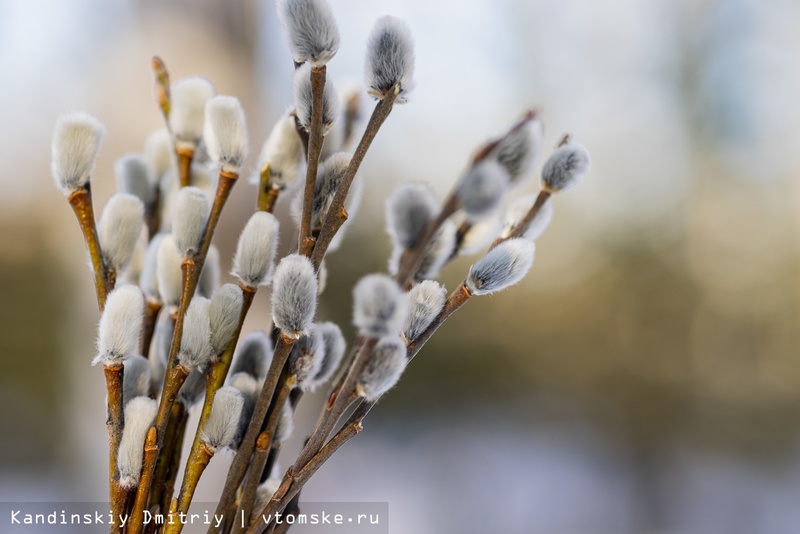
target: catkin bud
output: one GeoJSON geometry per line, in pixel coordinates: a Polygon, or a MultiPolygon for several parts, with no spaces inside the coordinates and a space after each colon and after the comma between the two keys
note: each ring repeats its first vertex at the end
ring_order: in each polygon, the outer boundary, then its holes
{"type": "Polygon", "coordinates": [[[144,396],[140,396],[127,403],[124,409],[125,424],[119,445],[118,459],[119,483],[122,488],[129,490],[138,486],[142,469],[144,444],[147,433],[154,423],[158,407],[158,403],[154,400],[144,396]]]}
{"type": "Polygon", "coordinates": [[[144,149],[144,156],[146,161],[153,173],[154,183],[160,184],[166,172],[172,168],[174,155],[174,151],[173,144],[168,131],[165,127],[151,133],[146,139],[144,149]]]}
{"type": "Polygon", "coordinates": [[[170,128],[178,144],[194,149],[203,135],[206,102],[214,96],[215,91],[213,86],[207,79],[200,77],[191,77],[180,80],[171,86],[171,107],[169,117],[170,128]]]}
{"type": "Polygon", "coordinates": [[[231,340],[238,326],[243,302],[243,294],[241,288],[233,284],[225,284],[212,294],[209,307],[209,323],[211,338],[212,355],[222,354],[231,340]]]}
{"type": "Polygon", "coordinates": [[[52,140],[52,156],[51,171],[58,187],[65,195],[69,195],[87,183],[94,168],[98,149],[105,132],[105,128],[97,119],[85,112],[77,112],[62,115],[57,119],[52,140]]]}
{"type": "Polygon", "coordinates": [[[416,245],[430,222],[434,219],[440,208],[438,203],[433,193],[426,184],[410,182],[401,184],[387,198],[386,207],[387,231],[395,244],[405,249],[411,249],[416,245]]]}
{"type": "Polygon", "coordinates": [[[406,102],[408,95],[414,86],[413,78],[414,70],[414,45],[412,36],[407,24],[402,20],[392,16],[383,16],[377,20],[368,39],[365,63],[365,76],[368,93],[382,100],[397,84],[399,88],[397,99],[398,103],[406,102]]]}
{"type": "Polygon", "coordinates": [[[210,324],[209,323],[210,300],[196,295],[191,301],[186,312],[178,357],[180,364],[188,370],[199,369],[204,369],[212,356],[210,324]]]}
{"type": "MultiPolygon", "coordinates": [[[[320,229],[328,213],[330,207],[344,177],[351,159],[351,155],[346,153],[336,153],[321,164],[318,171],[315,182],[314,199],[312,205],[311,229],[320,229]]],[[[347,198],[345,207],[349,212],[354,206],[357,210],[357,205],[360,200],[360,188],[356,189],[360,181],[358,174],[353,182],[347,198]]],[[[294,198],[291,211],[296,223],[300,224],[303,200],[303,191],[299,191],[294,198]]]]}
{"type": "Polygon", "coordinates": [[[279,222],[275,216],[267,212],[257,211],[250,218],[241,232],[234,257],[232,274],[239,279],[242,285],[254,290],[259,286],[269,284],[274,268],[274,261],[277,250],[279,235],[279,222]]]}
{"type": "Polygon", "coordinates": [[[316,374],[307,386],[312,390],[326,382],[331,378],[340,365],[346,349],[346,343],[340,328],[334,322],[325,322],[317,325],[318,330],[321,332],[324,345],[324,355],[319,368],[316,374]]]}
{"type": "Polygon", "coordinates": [[[473,254],[485,248],[499,236],[503,228],[500,218],[496,215],[491,215],[473,223],[463,236],[457,252],[461,255],[468,255],[473,254]]]}
{"type": "MultiPolygon", "coordinates": [[[[313,102],[310,66],[306,64],[295,70],[293,81],[293,86],[295,101],[295,113],[298,119],[305,130],[310,131],[311,126],[312,108],[312,102],[313,102]]],[[[331,84],[326,84],[323,91],[322,118],[323,133],[329,130],[337,116],[339,107],[338,96],[331,84]]]]}
{"type": "Polygon", "coordinates": [[[175,244],[172,234],[166,234],[159,240],[156,258],[156,274],[158,285],[158,290],[165,306],[178,306],[182,290],[182,276],[181,265],[183,260],[175,244]]]}
{"type": "Polygon", "coordinates": [[[207,381],[204,373],[198,369],[194,369],[189,374],[180,389],[178,395],[178,399],[186,408],[190,408],[200,402],[204,397],[206,389],[207,381]]]}
{"type": "Polygon", "coordinates": [[[407,360],[406,346],[398,337],[390,336],[381,339],[374,348],[364,368],[359,376],[356,388],[357,394],[370,402],[376,400],[398,382],[405,368],[407,360]]]}
{"type": "MultiPolygon", "coordinates": [[[[349,227],[355,219],[361,201],[363,190],[363,181],[359,172],[357,173],[351,185],[345,200],[345,209],[348,213],[348,217],[333,237],[328,247],[328,252],[333,252],[339,249],[349,227]]],[[[324,224],[324,218],[320,218],[320,226],[314,230],[321,229],[321,225],[324,224]]],[[[327,215],[330,205],[329,203],[324,212],[327,215]]]]}
{"type": "Polygon", "coordinates": [[[426,330],[443,309],[447,298],[445,288],[433,280],[426,280],[416,285],[408,292],[409,298],[409,312],[403,330],[403,334],[407,342],[413,341],[426,330]]]}
{"type": "MultiPolygon", "coordinates": [[[[504,238],[509,236],[512,230],[523,218],[528,213],[535,203],[537,195],[531,195],[519,198],[512,203],[507,210],[504,216],[504,228],[500,236],[504,238]]],[[[541,236],[551,223],[554,213],[553,203],[548,200],[540,208],[524,232],[521,236],[531,241],[535,241],[541,236]]]]}
{"type": "Polygon", "coordinates": [[[161,391],[166,370],[174,329],[174,323],[169,312],[162,312],[156,324],[150,349],[150,356],[148,360],[150,364],[151,388],[154,391],[161,391]]]}
{"type": "Polygon", "coordinates": [[[150,370],[150,364],[147,359],[142,356],[137,354],[131,356],[124,361],[123,388],[123,400],[124,404],[137,397],[143,396],[147,396],[149,392],[151,375],[150,370]]]}
{"type": "Polygon", "coordinates": [[[317,295],[317,281],[313,266],[307,257],[297,254],[292,254],[283,258],[276,268],[273,282],[272,303],[272,314],[274,323],[285,335],[296,338],[307,331],[316,313],[317,295]]]}
{"type": "Polygon", "coordinates": [[[230,372],[231,374],[242,373],[246,373],[258,380],[262,380],[266,376],[267,370],[270,364],[273,351],[272,343],[269,336],[264,331],[255,331],[247,334],[241,340],[234,355],[232,366],[230,372]]]}
{"type": "Polygon", "coordinates": [[[206,257],[198,282],[197,289],[197,293],[202,297],[210,298],[220,285],[220,265],[219,252],[215,245],[210,245],[206,257]]]}
{"type": "Polygon", "coordinates": [[[228,96],[216,96],[207,101],[205,112],[204,140],[210,157],[214,162],[220,166],[222,171],[238,175],[247,153],[248,143],[244,112],[238,99],[228,96]]]}
{"type": "Polygon", "coordinates": [[[243,400],[243,404],[242,411],[236,435],[231,445],[232,448],[238,448],[248,428],[261,387],[258,381],[252,376],[245,372],[241,372],[230,376],[229,381],[230,386],[234,387],[241,393],[243,400]]]}
{"type": "Polygon", "coordinates": [[[467,287],[472,294],[479,295],[494,293],[517,283],[525,276],[530,269],[534,259],[535,245],[526,239],[522,238],[515,238],[503,242],[490,251],[470,268],[466,281],[467,287]]]}
{"type": "Polygon", "coordinates": [[[182,187],[177,195],[172,218],[172,233],[179,252],[184,259],[191,257],[196,254],[199,250],[210,212],[210,205],[208,197],[205,192],[196,187],[182,187]]]}
{"type": "Polygon", "coordinates": [[[461,207],[464,211],[468,220],[477,220],[491,214],[498,206],[509,185],[509,175],[505,168],[498,162],[490,159],[485,159],[471,167],[463,177],[456,192],[461,207]]]}
{"type": "Polygon", "coordinates": [[[201,439],[212,452],[228,446],[233,442],[237,432],[244,402],[241,393],[236,388],[229,386],[224,386],[217,391],[212,405],[212,409],[201,435],[201,439]]]}
{"type": "Polygon", "coordinates": [[[505,136],[492,151],[489,156],[494,159],[507,170],[512,184],[519,184],[530,174],[542,151],[543,135],[542,121],[534,118],[505,136]]]}
{"type": "Polygon", "coordinates": [[[137,154],[128,154],[118,159],[115,163],[115,170],[117,181],[117,187],[119,192],[126,193],[136,196],[143,204],[147,204],[152,201],[155,189],[150,168],[144,156],[137,154]]]}
{"type": "Polygon", "coordinates": [[[101,363],[108,365],[120,364],[126,358],[136,353],[143,321],[144,309],[144,301],[142,293],[138,287],[131,285],[122,285],[110,292],[99,324],[97,341],[98,353],[92,363],[94,365],[101,363]]]}
{"type": "Polygon", "coordinates": [[[422,261],[416,275],[416,279],[421,280],[434,278],[438,276],[441,269],[447,262],[450,258],[451,254],[455,247],[455,243],[457,230],[452,221],[446,220],[439,229],[433,236],[426,248],[422,261]]]}
{"type": "Polygon", "coordinates": [[[588,150],[580,144],[574,143],[568,143],[556,149],[546,162],[542,170],[542,180],[543,188],[551,192],[565,191],[577,185],[589,171],[591,166],[591,160],[588,150]]]}
{"type": "Polygon", "coordinates": [[[285,36],[293,58],[296,63],[308,62],[317,68],[325,64],[337,53],[340,38],[338,28],[329,4],[326,0],[278,0],[278,14],[282,23],[285,36]]]}
{"type": "MultiPolygon", "coordinates": [[[[260,154],[257,168],[260,173],[269,164],[270,182],[271,186],[281,190],[291,188],[295,182],[304,163],[302,142],[297,132],[294,116],[294,112],[291,110],[284,113],[275,125],[263,146],[260,154]]],[[[258,183],[258,176],[254,182],[258,183]]]]}
{"type": "Polygon", "coordinates": [[[399,334],[405,321],[408,308],[408,302],[407,297],[396,282],[388,276],[381,274],[372,274],[364,277],[356,284],[353,291],[354,299],[354,324],[358,327],[361,334],[375,338],[399,334]]]}
{"type": "Polygon", "coordinates": [[[125,193],[117,193],[110,198],[104,209],[97,228],[102,257],[106,265],[117,272],[121,272],[127,266],[131,259],[142,229],[144,220],[144,207],[141,201],[135,196],[125,193]]]}
{"type": "Polygon", "coordinates": [[[308,333],[302,336],[294,343],[287,363],[290,374],[295,376],[297,382],[296,386],[300,388],[304,391],[308,391],[315,384],[314,379],[318,372],[324,358],[325,344],[323,333],[318,325],[314,324],[310,328],[308,333]]]}

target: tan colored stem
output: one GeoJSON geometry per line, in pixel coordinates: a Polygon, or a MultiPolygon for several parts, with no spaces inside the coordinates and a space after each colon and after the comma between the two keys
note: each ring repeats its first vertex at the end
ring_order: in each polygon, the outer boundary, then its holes
{"type": "Polygon", "coordinates": [[[103,311],[108,293],[106,268],[102,258],[93,209],[90,182],[83,187],[69,195],[68,200],[76,216],[87,246],[95,279],[95,287],[99,310],[103,311]]]}
{"type": "Polygon", "coordinates": [[[257,201],[257,209],[260,211],[273,212],[275,204],[279,196],[280,190],[272,184],[271,177],[271,171],[270,164],[267,162],[260,171],[259,176],[259,189],[257,201]]]}
{"type": "MultiPolygon", "coordinates": [[[[176,501],[174,501],[170,508],[170,515],[188,512],[195,490],[204,471],[214,454],[214,452],[204,443],[195,451],[193,451],[187,466],[179,494],[176,501]]],[[[183,525],[181,521],[174,521],[173,524],[166,525],[165,534],[176,534],[182,531],[183,525]]]]}
{"type": "Polygon", "coordinates": [[[161,302],[147,300],[145,304],[145,309],[143,329],[140,344],[140,354],[147,358],[149,354],[152,337],[155,329],[155,325],[159,314],[163,306],[161,302]]]}
{"type": "Polygon", "coordinates": [[[315,240],[312,236],[311,231],[312,210],[314,199],[318,165],[323,143],[323,100],[326,77],[326,65],[319,67],[312,67],[310,72],[312,97],[312,109],[307,158],[307,169],[298,241],[298,251],[305,256],[310,256],[314,248],[315,240]]]}
{"type": "Polygon", "coordinates": [[[178,160],[179,180],[180,187],[186,187],[191,185],[191,167],[194,156],[194,148],[190,148],[185,146],[175,147],[178,160]]]}
{"type": "MultiPolygon", "coordinates": [[[[106,423],[109,441],[109,490],[111,510],[115,515],[124,514],[127,495],[119,485],[119,476],[117,462],[118,452],[124,426],[124,409],[122,396],[124,376],[124,365],[120,364],[107,364],[103,366],[107,392],[107,419],[106,423]]],[[[112,531],[116,530],[112,526],[112,531]]]]}
{"type": "MultiPolygon", "coordinates": [[[[146,484],[150,484],[149,476],[152,476],[152,467],[155,463],[158,450],[155,427],[151,427],[148,432],[145,440],[143,462],[142,478],[140,480],[140,485],[146,484]]],[[[143,493],[137,492],[133,507],[130,516],[130,521],[128,529],[128,534],[139,534],[142,532],[144,520],[144,512],[147,501],[147,496],[143,493]]]]}

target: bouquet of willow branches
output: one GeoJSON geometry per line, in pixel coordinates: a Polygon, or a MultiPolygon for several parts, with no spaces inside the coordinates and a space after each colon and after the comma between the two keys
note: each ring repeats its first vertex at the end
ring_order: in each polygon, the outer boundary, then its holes
{"type": "Polygon", "coordinates": [[[241,232],[231,270],[238,283],[219,286],[220,257],[211,240],[227,198],[239,177],[248,147],[243,110],[235,97],[215,96],[212,84],[196,76],[171,84],[163,61],[154,57],[156,98],[167,127],[148,138],[144,155],[126,155],[116,164],[119,192],[109,199],[97,224],[93,212],[90,177],[104,127],[86,113],[66,114],[57,120],[52,147],[54,178],[75,212],[88,247],[101,317],[94,363],[102,365],[106,379],[110,501],[113,515],[130,520],[111,529],[139,534],[157,528],[143,520],[145,511],[180,518],[157,527],[166,532],[179,532],[203,470],[218,450],[235,450],[210,532],[259,532],[288,528],[274,520],[275,513],[297,514],[301,488],[334,452],[362,429],[362,420],[444,321],[472,297],[497,292],[517,283],[531,268],[535,241],[552,218],[551,195],[575,185],[589,170],[588,151],[565,137],[542,167],[539,193],[516,198],[502,217],[497,215],[505,197],[534,173],[542,146],[542,126],[534,111],[528,112],[505,132],[477,149],[446,199],[441,203],[422,182],[399,185],[386,202],[387,229],[394,246],[387,274],[368,274],[355,285],[353,321],[359,333],[348,353],[340,328],[333,322],[316,322],[317,301],[326,284],[325,254],[337,248],[360,200],[360,164],[394,105],[406,102],[413,85],[414,46],[406,23],[389,16],[377,20],[367,44],[364,84],[377,103],[365,127],[359,123],[359,93],[339,95],[326,81],[326,70],[339,45],[338,29],[326,0],[279,0],[278,8],[295,65],[293,106],[280,118],[263,146],[258,165],[257,209],[241,232]],[[301,451],[282,475],[274,468],[281,444],[292,430],[293,411],[305,392],[332,382],[330,395],[301,451]],[[258,288],[271,285],[272,330],[240,336],[242,325],[258,288]],[[277,201],[290,196],[298,236],[294,251],[275,263],[280,222],[271,214],[277,201]],[[456,256],[488,250],[470,269],[464,281],[449,295],[435,279],[440,269],[456,256]],[[181,458],[189,409],[203,402],[188,458],[181,458]]]}

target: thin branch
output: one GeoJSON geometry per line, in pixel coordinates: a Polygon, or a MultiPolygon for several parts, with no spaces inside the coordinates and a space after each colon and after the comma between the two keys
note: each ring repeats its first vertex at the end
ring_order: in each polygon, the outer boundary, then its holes
{"type": "MultiPolygon", "coordinates": [[[[147,433],[144,448],[142,477],[139,484],[150,484],[149,476],[150,478],[153,472],[152,467],[156,460],[158,449],[156,441],[156,431],[155,427],[151,427],[147,433]]],[[[142,531],[144,519],[144,511],[147,501],[147,496],[143,493],[137,492],[132,511],[130,517],[129,532],[133,533],[142,531]]]]}
{"type": "Polygon", "coordinates": [[[315,241],[311,234],[311,222],[318,165],[323,143],[323,99],[326,76],[326,65],[319,67],[311,67],[312,110],[307,158],[307,169],[303,200],[301,220],[298,241],[298,251],[305,256],[310,256],[314,248],[315,241]]]}

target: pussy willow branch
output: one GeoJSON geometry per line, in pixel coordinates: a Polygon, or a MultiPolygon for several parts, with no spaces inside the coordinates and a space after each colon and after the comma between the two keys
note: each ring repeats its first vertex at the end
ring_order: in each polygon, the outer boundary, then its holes
{"type": "Polygon", "coordinates": [[[164,449],[169,448],[167,455],[168,461],[167,466],[166,475],[162,480],[162,486],[154,489],[161,494],[157,501],[161,510],[166,510],[173,497],[175,485],[179,469],[187,423],[189,418],[188,407],[181,402],[176,402],[173,406],[173,414],[167,429],[167,438],[169,438],[170,427],[172,427],[172,434],[170,444],[165,444],[164,449]]]}
{"type": "Polygon", "coordinates": [[[522,236],[538,213],[548,200],[552,193],[545,189],[541,189],[537,196],[533,205],[523,218],[514,226],[506,238],[499,238],[494,241],[491,248],[495,247],[505,240],[522,236]]]}
{"type": "Polygon", "coordinates": [[[307,169],[298,242],[298,251],[305,256],[310,256],[314,248],[315,241],[311,234],[311,224],[318,164],[323,142],[323,96],[326,77],[326,66],[311,67],[312,110],[307,158],[307,169]]]}
{"type": "Polygon", "coordinates": [[[86,244],[88,249],[95,280],[95,288],[99,310],[102,314],[109,290],[107,283],[107,276],[106,267],[103,261],[97,231],[94,214],[90,181],[84,186],[69,195],[68,200],[76,216],[86,244]]]}
{"type": "MultiPolygon", "coordinates": [[[[155,463],[157,455],[158,449],[156,441],[156,431],[155,427],[151,427],[146,436],[144,448],[142,477],[139,484],[150,484],[149,476],[150,478],[153,472],[152,467],[155,463]]],[[[147,496],[143,493],[137,491],[131,514],[130,515],[129,532],[141,532],[144,520],[144,510],[147,503],[147,496]]]]}
{"type": "MultiPolygon", "coordinates": [[[[214,454],[214,452],[203,442],[198,449],[192,451],[187,467],[177,500],[173,500],[170,510],[170,515],[181,514],[188,512],[194,493],[201,476],[214,454]]],[[[183,525],[183,521],[175,521],[174,523],[166,523],[165,534],[176,534],[182,531],[183,525]]]]}

